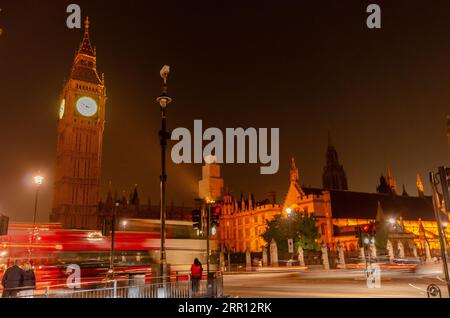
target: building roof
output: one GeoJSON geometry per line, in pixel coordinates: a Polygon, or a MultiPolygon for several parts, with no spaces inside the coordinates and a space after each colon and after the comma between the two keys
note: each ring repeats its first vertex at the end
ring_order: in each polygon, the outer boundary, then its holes
{"type": "Polygon", "coordinates": [[[334,190],[327,190],[315,188],[302,188],[305,194],[311,194],[318,195],[326,191],[330,191],[332,218],[372,219],[376,218],[378,203],[379,201],[386,217],[401,217],[405,220],[418,220],[419,218],[425,221],[435,221],[431,196],[418,197],[394,195],[389,194],[369,193],[334,190]]]}

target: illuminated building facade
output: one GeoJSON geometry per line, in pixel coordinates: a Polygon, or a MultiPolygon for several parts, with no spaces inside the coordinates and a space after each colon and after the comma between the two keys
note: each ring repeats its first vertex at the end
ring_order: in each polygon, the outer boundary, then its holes
{"type": "Polygon", "coordinates": [[[255,202],[251,193],[246,197],[242,194],[239,199],[234,197],[228,192],[224,197],[222,211],[222,216],[220,222],[220,241],[225,249],[234,253],[242,253],[248,250],[252,252],[261,252],[266,243],[261,236],[264,232],[267,226],[265,221],[270,221],[273,217],[281,212],[281,206],[276,203],[273,197],[262,202],[255,202]]]}
{"type": "MultiPolygon", "coordinates": [[[[224,247],[234,252],[260,252],[267,244],[260,235],[264,232],[267,226],[266,221],[281,213],[285,214],[288,208],[303,213],[313,213],[318,219],[317,223],[322,241],[328,245],[330,249],[335,251],[340,242],[347,256],[358,256],[358,239],[356,235],[356,227],[367,224],[378,219],[383,222],[389,223],[390,233],[388,238],[393,248],[394,257],[401,257],[399,250],[401,245],[405,257],[425,256],[427,244],[432,256],[439,256],[439,241],[431,197],[424,195],[422,182],[419,175],[417,179],[418,196],[409,196],[405,190],[401,196],[396,193],[396,183],[392,173],[388,169],[387,178],[382,177],[385,183],[382,188],[388,190],[375,193],[356,192],[340,189],[308,188],[300,186],[299,171],[293,158],[291,162],[289,187],[281,206],[274,201],[260,204],[254,204],[253,195],[237,200],[227,193],[224,197],[223,215],[221,219],[220,238],[224,247]]],[[[450,240],[450,231],[447,230],[446,235],[450,240]]]]}
{"type": "Polygon", "coordinates": [[[74,60],[70,77],[66,82],[60,95],[59,108],[59,117],[57,127],[57,148],[53,206],[50,218],[51,222],[61,222],[65,228],[88,229],[97,227],[97,209],[100,198],[100,185],[102,150],[102,142],[105,119],[106,90],[104,77],[100,78],[97,72],[96,63],[96,51],[91,44],[89,33],[89,22],[86,18],[84,36],[74,60]]]}

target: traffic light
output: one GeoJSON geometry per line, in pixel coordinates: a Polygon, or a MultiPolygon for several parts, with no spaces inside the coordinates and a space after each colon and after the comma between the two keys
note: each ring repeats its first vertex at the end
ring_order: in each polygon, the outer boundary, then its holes
{"type": "Polygon", "coordinates": [[[215,206],[210,209],[210,214],[211,226],[219,226],[219,221],[221,213],[221,207],[219,206],[215,206]]]}
{"type": "Polygon", "coordinates": [[[358,240],[358,246],[362,246],[363,243],[362,238],[363,234],[362,236],[362,230],[361,226],[357,225],[356,227],[355,225],[355,236],[358,240]]]}
{"type": "Polygon", "coordinates": [[[376,235],[376,224],[373,222],[368,223],[370,224],[365,224],[362,229],[364,233],[369,235],[374,236],[376,235]]]}
{"type": "Polygon", "coordinates": [[[9,219],[9,217],[1,215],[0,216],[0,236],[9,234],[8,233],[9,219]]]}
{"type": "Polygon", "coordinates": [[[440,183],[441,183],[443,198],[444,196],[445,207],[447,212],[450,213],[450,198],[449,194],[450,180],[450,167],[439,167],[440,183]]]}
{"type": "Polygon", "coordinates": [[[363,227],[363,229],[362,229],[365,234],[369,234],[370,232],[370,226],[369,224],[365,224],[363,227]]]}
{"type": "Polygon", "coordinates": [[[370,225],[370,234],[373,236],[377,235],[376,234],[376,226],[375,222],[372,222],[370,225]]]}
{"type": "Polygon", "coordinates": [[[360,238],[361,236],[361,227],[359,226],[355,226],[355,236],[356,238],[360,238]]]}
{"type": "Polygon", "coordinates": [[[195,209],[196,210],[192,210],[192,217],[193,227],[198,229],[201,230],[202,226],[202,215],[201,210],[195,209]]]}

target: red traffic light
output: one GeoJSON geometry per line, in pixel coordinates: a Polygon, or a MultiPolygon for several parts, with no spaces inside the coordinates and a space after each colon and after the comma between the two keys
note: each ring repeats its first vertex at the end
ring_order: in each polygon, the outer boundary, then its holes
{"type": "Polygon", "coordinates": [[[367,224],[363,226],[363,232],[365,233],[369,233],[370,231],[370,226],[367,224]]]}

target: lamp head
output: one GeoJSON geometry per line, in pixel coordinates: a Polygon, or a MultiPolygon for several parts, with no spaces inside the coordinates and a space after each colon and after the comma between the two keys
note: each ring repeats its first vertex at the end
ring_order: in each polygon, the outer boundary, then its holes
{"type": "Polygon", "coordinates": [[[44,177],[40,175],[38,175],[33,178],[34,179],[34,183],[39,186],[42,185],[44,177]]]}
{"type": "Polygon", "coordinates": [[[167,105],[171,103],[172,99],[171,97],[167,96],[167,95],[164,91],[156,100],[159,104],[162,109],[164,109],[168,106],[167,105]]]}

